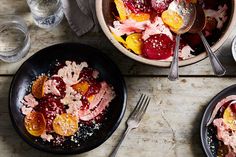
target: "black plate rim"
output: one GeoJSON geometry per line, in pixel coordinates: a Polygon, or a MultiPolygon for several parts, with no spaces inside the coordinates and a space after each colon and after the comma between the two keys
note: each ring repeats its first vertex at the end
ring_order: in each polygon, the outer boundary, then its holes
{"type": "Polygon", "coordinates": [[[202,148],[204,151],[206,156],[209,157],[214,157],[206,142],[205,134],[207,129],[206,122],[209,120],[210,116],[208,114],[210,113],[211,114],[213,110],[210,109],[212,108],[217,104],[213,103],[213,102],[220,98],[223,99],[225,96],[222,95],[227,95],[228,91],[233,90],[231,89],[235,89],[236,91],[236,84],[232,84],[234,85],[231,85],[227,87],[221,91],[211,99],[207,105],[207,107],[206,107],[203,115],[202,118],[200,126],[200,136],[202,147],[202,148]]]}
{"type": "Polygon", "coordinates": [[[9,91],[8,100],[8,110],[12,125],[13,125],[14,129],[21,138],[24,141],[29,145],[41,151],[54,154],[68,155],[79,154],[87,152],[94,149],[98,147],[102,144],[109,138],[111,137],[111,136],[118,127],[120,124],[124,116],[127,106],[127,87],[124,79],[121,73],[121,72],[115,63],[105,54],[100,50],[91,46],[84,44],[76,42],[62,42],[64,43],[59,43],[48,46],[36,52],[26,60],[25,60],[16,72],[11,82],[9,91]],[[20,72],[24,65],[36,55],[37,55],[40,53],[42,53],[47,49],[58,46],[62,46],[65,45],[78,45],[85,46],[89,48],[94,49],[104,58],[114,67],[115,67],[117,72],[118,72],[121,82],[123,91],[123,96],[124,98],[122,106],[123,106],[122,110],[120,114],[119,118],[116,123],[107,135],[103,140],[101,140],[92,146],[88,147],[83,150],[75,151],[67,151],[55,152],[49,149],[45,149],[37,145],[32,143],[26,139],[24,135],[19,131],[16,125],[17,125],[14,121],[14,116],[12,115],[11,104],[12,92],[13,86],[20,72]]]}

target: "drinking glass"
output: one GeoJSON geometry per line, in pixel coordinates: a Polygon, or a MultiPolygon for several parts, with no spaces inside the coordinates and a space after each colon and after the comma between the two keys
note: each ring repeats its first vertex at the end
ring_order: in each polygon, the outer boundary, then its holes
{"type": "Polygon", "coordinates": [[[28,5],[31,11],[34,21],[36,25],[42,28],[46,28],[47,29],[52,28],[59,24],[62,21],[63,17],[63,11],[62,4],[60,0],[27,0],[28,5]]]}
{"type": "Polygon", "coordinates": [[[15,62],[20,60],[28,53],[30,46],[30,38],[27,26],[25,22],[20,16],[12,15],[0,15],[0,60],[7,62],[15,62]]]}

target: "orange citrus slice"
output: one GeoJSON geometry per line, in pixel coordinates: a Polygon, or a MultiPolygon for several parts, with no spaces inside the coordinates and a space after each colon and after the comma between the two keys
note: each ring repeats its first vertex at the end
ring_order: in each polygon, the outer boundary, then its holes
{"type": "Polygon", "coordinates": [[[71,136],[75,134],[75,133],[78,129],[78,121],[76,117],[77,116],[71,115],[73,114],[64,113],[60,115],[57,115],[53,122],[53,128],[56,133],[62,136],[71,136]]]}
{"type": "Polygon", "coordinates": [[[236,130],[236,115],[232,110],[230,106],[232,105],[229,105],[225,110],[223,116],[223,118],[226,124],[227,123],[229,125],[232,130],[236,130]]]}
{"type": "Polygon", "coordinates": [[[82,81],[79,82],[79,83],[72,85],[72,88],[76,91],[83,95],[87,92],[90,86],[88,82],[84,80],[82,81]]]}
{"type": "Polygon", "coordinates": [[[150,19],[150,14],[146,13],[140,13],[134,14],[136,13],[131,13],[129,16],[130,18],[138,22],[140,22],[145,21],[150,19]]]}
{"type": "Polygon", "coordinates": [[[90,103],[92,102],[95,97],[95,95],[92,95],[87,98],[90,103]]]}
{"type": "Polygon", "coordinates": [[[32,92],[33,96],[40,99],[41,98],[44,96],[44,84],[47,79],[47,76],[39,76],[33,83],[32,88],[32,92]]]}
{"type": "Polygon", "coordinates": [[[142,44],[143,46],[142,38],[142,34],[140,33],[134,33],[130,35],[126,38],[127,48],[132,50],[134,52],[139,55],[142,53],[142,44]]]}
{"type": "Polygon", "coordinates": [[[114,0],[116,6],[119,16],[120,20],[123,21],[127,19],[127,15],[126,8],[124,4],[123,0],[114,0]]]}
{"type": "Polygon", "coordinates": [[[38,112],[34,112],[34,111],[29,114],[27,115],[26,116],[24,120],[24,124],[26,129],[31,135],[35,136],[39,136],[45,131],[46,127],[46,122],[44,117],[42,113],[38,112]]]}
{"type": "Polygon", "coordinates": [[[170,29],[174,30],[178,30],[182,27],[184,23],[183,18],[176,12],[171,10],[167,10],[163,12],[161,16],[162,19],[164,23],[170,27],[170,29]]]}
{"type": "Polygon", "coordinates": [[[127,44],[124,39],[120,36],[116,35],[117,34],[112,33],[113,37],[119,42],[122,44],[123,44],[123,46],[127,48],[127,44]]]}

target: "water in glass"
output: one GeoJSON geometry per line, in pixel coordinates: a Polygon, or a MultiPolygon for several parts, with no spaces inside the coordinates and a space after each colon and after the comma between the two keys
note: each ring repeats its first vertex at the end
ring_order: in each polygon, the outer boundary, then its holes
{"type": "Polygon", "coordinates": [[[24,20],[20,16],[12,15],[0,15],[0,60],[7,62],[16,62],[22,59],[28,53],[30,46],[30,38],[28,30],[27,25],[24,20]]]}
{"type": "Polygon", "coordinates": [[[42,28],[52,28],[59,24],[63,18],[63,10],[62,5],[60,0],[27,0],[27,2],[30,8],[35,24],[42,28]]]}

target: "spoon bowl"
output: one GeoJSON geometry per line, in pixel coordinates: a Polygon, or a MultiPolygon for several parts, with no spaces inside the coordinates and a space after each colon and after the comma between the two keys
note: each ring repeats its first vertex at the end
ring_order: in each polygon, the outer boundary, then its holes
{"type": "Polygon", "coordinates": [[[191,33],[197,33],[203,30],[206,24],[206,19],[204,11],[200,5],[195,5],[197,17],[196,18],[193,25],[192,26],[189,30],[188,32],[191,33]]]}
{"type": "Polygon", "coordinates": [[[179,56],[178,58],[180,39],[180,35],[189,31],[193,25],[196,18],[196,10],[195,6],[191,3],[187,3],[183,0],[183,1],[178,2],[175,0],[171,2],[168,8],[168,10],[171,10],[175,12],[182,17],[183,21],[183,25],[179,29],[175,30],[171,30],[177,34],[176,37],[176,44],[175,46],[173,59],[171,65],[170,72],[168,76],[168,78],[170,81],[174,81],[178,79],[179,75],[178,72],[179,64],[178,66],[179,56]]]}
{"type": "Polygon", "coordinates": [[[195,21],[196,17],[196,10],[195,5],[191,4],[193,3],[188,3],[183,0],[183,1],[178,2],[175,0],[171,2],[168,8],[168,10],[171,10],[177,12],[182,18],[184,23],[183,24],[181,28],[177,30],[171,30],[177,34],[182,34],[188,32],[192,27],[195,21]]]}
{"type": "Polygon", "coordinates": [[[196,5],[196,12],[197,16],[194,23],[192,27],[188,32],[193,33],[198,33],[203,43],[210,60],[212,67],[213,70],[215,75],[219,76],[223,76],[226,72],[225,68],[222,65],[214,53],[211,49],[211,48],[205,37],[202,32],[206,24],[206,17],[203,9],[200,5],[196,5]]]}

